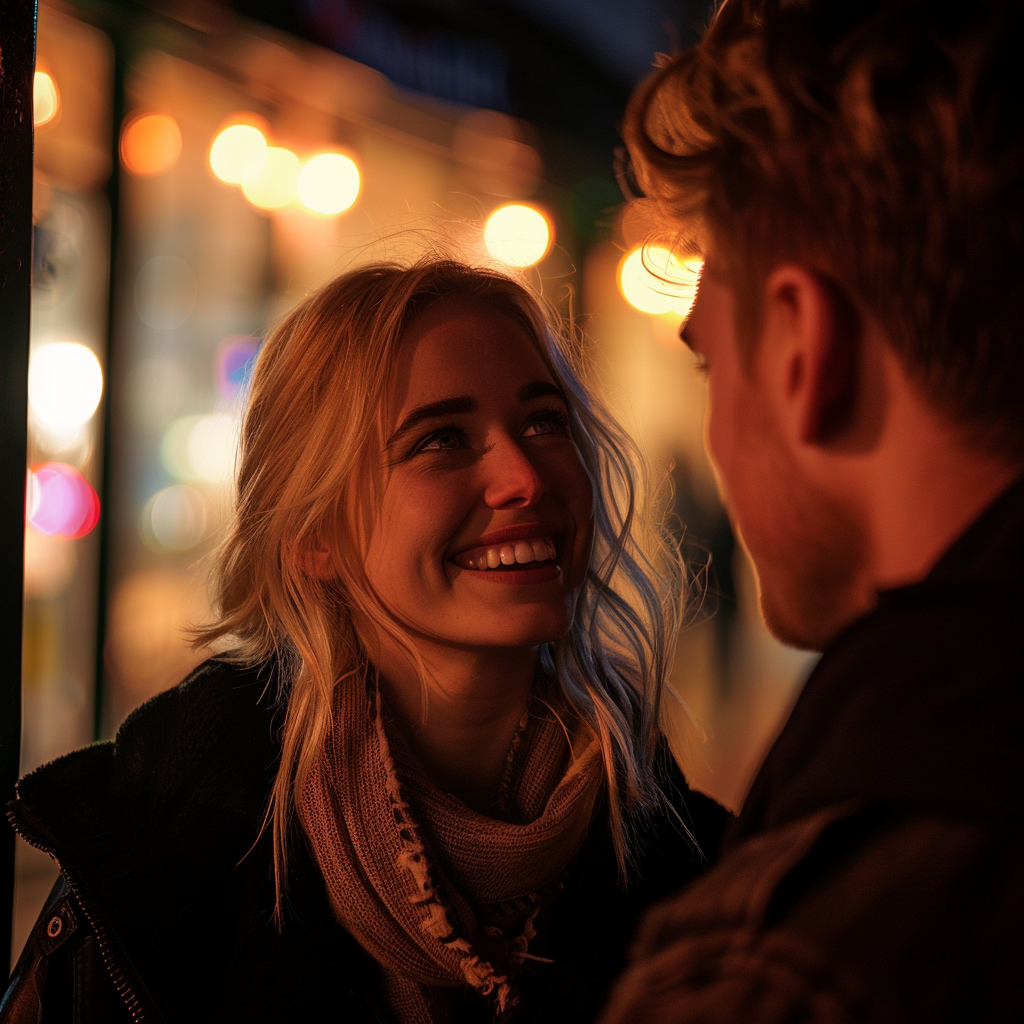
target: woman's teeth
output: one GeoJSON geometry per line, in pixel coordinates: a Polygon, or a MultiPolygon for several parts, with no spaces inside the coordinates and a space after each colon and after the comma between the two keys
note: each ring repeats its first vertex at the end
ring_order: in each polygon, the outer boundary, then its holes
{"type": "Polygon", "coordinates": [[[479,549],[461,555],[456,559],[457,563],[466,568],[478,570],[494,569],[515,564],[524,564],[537,561],[555,560],[556,550],[553,542],[549,536],[479,549]]]}

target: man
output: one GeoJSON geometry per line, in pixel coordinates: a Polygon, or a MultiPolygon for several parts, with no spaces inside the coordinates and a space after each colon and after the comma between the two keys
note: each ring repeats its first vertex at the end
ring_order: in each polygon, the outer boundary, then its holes
{"type": "Polygon", "coordinates": [[[1024,283],[1024,10],[1015,0],[941,4],[919,0],[725,0],[699,46],[670,60],[634,95],[625,128],[636,177],[672,237],[706,259],[698,299],[681,336],[706,366],[709,403],[706,437],[728,509],[757,569],[762,611],[773,632],[787,643],[824,652],[745,804],[717,867],[649,916],[602,1022],[1021,1022],[1024,1012],[1024,733],[1024,283]]]}

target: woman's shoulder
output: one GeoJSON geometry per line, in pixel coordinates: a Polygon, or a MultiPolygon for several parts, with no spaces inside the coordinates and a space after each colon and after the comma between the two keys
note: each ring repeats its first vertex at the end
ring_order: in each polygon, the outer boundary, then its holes
{"type": "Polygon", "coordinates": [[[136,767],[136,758],[144,758],[149,772],[159,765],[169,772],[187,771],[210,759],[217,761],[242,756],[245,760],[277,749],[276,727],[283,710],[279,702],[279,669],[273,661],[248,667],[219,659],[210,659],[200,665],[179,684],[155,696],[131,712],[120,727],[113,742],[112,756],[127,772],[136,767]]]}
{"type": "Polygon", "coordinates": [[[57,850],[99,830],[120,830],[128,825],[153,833],[197,815],[212,818],[224,813],[247,818],[259,815],[273,779],[279,751],[276,669],[271,664],[247,668],[212,659],[197,667],[182,683],[152,698],[128,715],[113,741],[98,742],[43,765],[19,780],[16,799],[11,805],[12,819],[30,842],[57,850]]]}

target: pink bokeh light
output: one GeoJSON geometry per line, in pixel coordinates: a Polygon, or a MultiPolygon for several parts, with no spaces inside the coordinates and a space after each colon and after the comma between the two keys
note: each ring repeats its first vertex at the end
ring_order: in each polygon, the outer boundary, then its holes
{"type": "Polygon", "coordinates": [[[26,504],[26,516],[29,524],[41,533],[72,538],[84,537],[97,525],[100,512],[100,502],[94,489],[76,469],[64,463],[49,462],[29,471],[26,504]]]}

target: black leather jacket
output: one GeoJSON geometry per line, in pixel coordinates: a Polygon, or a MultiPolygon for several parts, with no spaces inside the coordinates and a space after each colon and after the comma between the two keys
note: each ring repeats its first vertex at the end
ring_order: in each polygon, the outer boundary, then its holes
{"type": "MultiPolygon", "coordinates": [[[[114,742],[95,744],[50,763],[22,779],[8,813],[13,826],[28,842],[52,854],[63,873],[31,934],[0,1007],[0,1024],[63,1022],[167,1024],[216,1020],[218,1024],[327,1019],[348,1022],[384,1022],[390,1019],[378,997],[379,966],[332,917],[319,872],[301,839],[292,852],[285,923],[279,931],[271,922],[274,898],[270,833],[259,829],[278,761],[280,710],[270,699],[276,688],[271,667],[246,671],[213,660],[129,716],[114,742]]],[[[604,829],[592,833],[574,862],[536,954],[551,958],[526,979],[520,1021],[585,1022],[596,1016],[642,909],[700,870],[706,861],[667,811],[647,823],[636,884],[620,887],[610,841],[604,829]]],[[[728,814],[714,802],[689,790],[666,756],[664,770],[679,808],[707,857],[714,856],[728,814]]],[[[480,1012],[469,1000],[467,1020],[480,1012]]]]}

